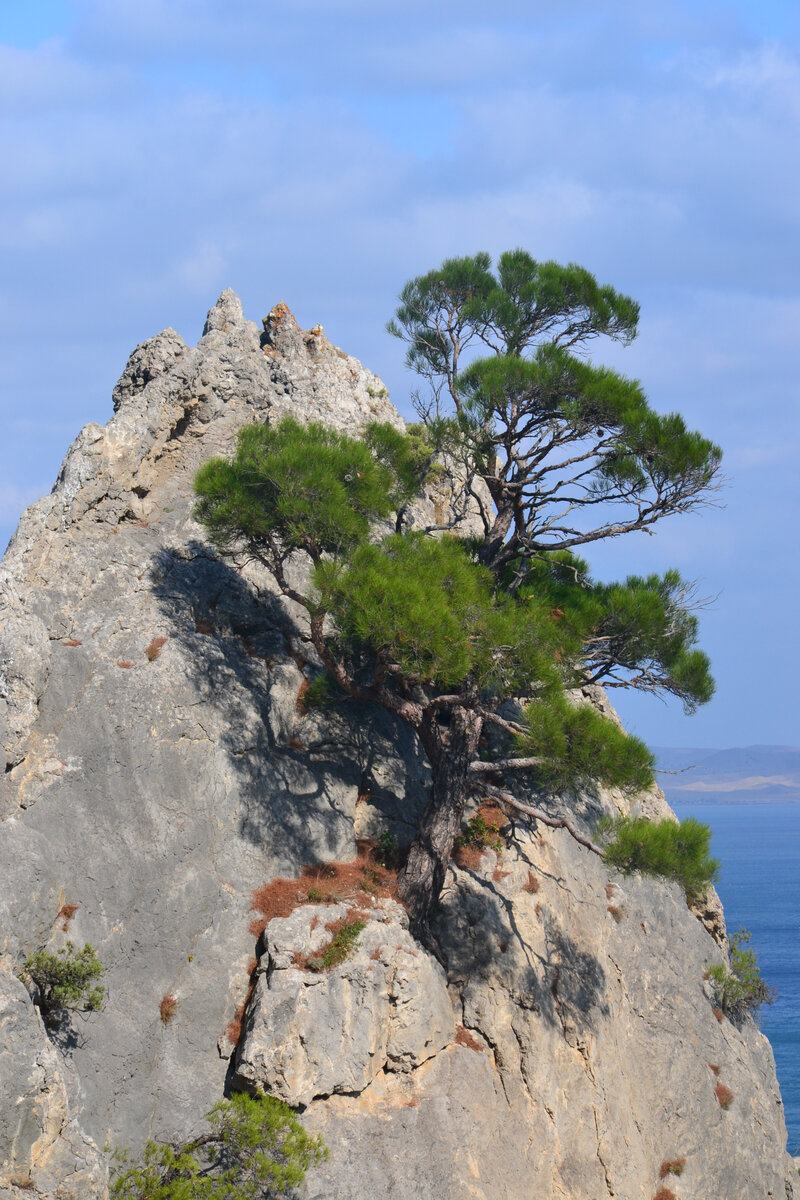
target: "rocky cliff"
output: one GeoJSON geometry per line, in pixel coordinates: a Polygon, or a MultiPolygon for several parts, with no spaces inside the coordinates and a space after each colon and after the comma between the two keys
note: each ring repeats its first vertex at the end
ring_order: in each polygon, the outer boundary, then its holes
{"type": "MultiPolygon", "coordinates": [[[[277,305],[259,331],[230,291],[212,309],[196,349],[170,329],[136,348],[114,392],[114,414],[106,426],[87,425],[68,452],[52,494],[27,510],[0,568],[0,725],[6,754],[0,801],[0,1080],[0,1197],[95,1200],[105,1195],[105,1147],[194,1134],[204,1113],[232,1086],[262,1086],[302,1109],[304,1123],[328,1142],[331,1159],[305,1179],[303,1200],[462,1200],[649,1200],[662,1188],[688,1200],[792,1196],[782,1109],[769,1045],[750,1020],[738,1027],[713,1012],[702,974],[721,957],[712,916],[698,921],[674,885],[615,875],[562,832],[521,823],[495,848],[450,871],[440,920],[449,974],[410,938],[402,908],[366,890],[352,903],[337,884],[347,867],[318,872],[329,884],[278,913],[260,900],[277,878],[297,879],[308,864],[356,862],[358,841],[386,830],[408,837],[424,796],[427,772],[405,730],[381,713],[310,713],[302,701],[307,678],[294,613],[250,566],[238,572],[218,559],[191,518],[193,472],[209,455],[230,452],[240,425],[289,413],[351,430],[374,418],[401,423],[379,379],[277,305]],[[106,969],[107,998],[102,1012],[80,1015],[49,1037],[18,973],[27,953],[91,941],[106,969]],[[302,969],[356,904],[363,927],[354,955],[325,974],[302,969]],[[686,1159],[682,1174],[661,1179],[661,1163],[686,1159]]],[[[457,484],[444,472],[420,504],[420,516],[437,516],[458,504],[457,484]]],[[[624,796],[606,793],[573,801],[580,820],[629,807],[624,796]]],[[[646,813],[659,813],[664,801],[654,792],[634,801],[646,813]]]]}

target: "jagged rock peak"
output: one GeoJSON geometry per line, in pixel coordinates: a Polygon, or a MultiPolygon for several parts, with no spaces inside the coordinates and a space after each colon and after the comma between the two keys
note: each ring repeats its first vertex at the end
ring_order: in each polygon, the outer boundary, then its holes
{"type": "Polygon", "coordinates": [[[204,337],[214,330],[220,330],[224,332],[246,324],[255,327],[252,322],[247,322],[243,310],[241,299],[231,288],[225,288],[214,305],[208,312],[202,335],[204,337]]]}
{"type": "Polygon", "coordinates": [[[262,343],[266,355],[286,354],[303,350],[314,358],[320,358],[327,351],[343,356],[343,352],[332,346],[325,337],[322,325],[318,324],[308,331],[301,330],[295,317],[284,302],[279,302],[262,321],[264,331],[262,343]]]}
{"type": "Polygon", "coordinates": [[[276,305],[264,322],[265,333],[243,315],[241,300],[227,288],[209,312],[197,347],[190,347],[172,327],[136,346],[112,394],[114,415],[104,427],[91,422],[82,430],[69,449],[51,495],[27,510],[11,547],[30,549],[41,529],[64,530],[83,518],[117,525],[125,519],[149,519],[157,507],[155,496],[160,488],[187,492],[191,476],[205,457],[232,451],[238,429],[249,422],[290,413],[302,421],[317,420],[351,431],[374,419],[403,425],[380,378],[328,342],[319,326],[308,332],[301,330],[285,304],[276,305]]]}
{"type": "Polygon", "coordinates": [[[130,356],[124,371],[114,388],[112,394],[113,409],[116,413],[126,400],[141,393],[148,383],[166,373],[172,365],[186,353],[188,348],[182,337],[173,328],[169,327],[160,333],[137,346],[130,356]]]}

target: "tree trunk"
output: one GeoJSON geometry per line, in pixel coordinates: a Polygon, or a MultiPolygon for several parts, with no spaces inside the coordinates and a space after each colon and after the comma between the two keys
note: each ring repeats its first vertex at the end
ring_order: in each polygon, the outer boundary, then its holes
{"type": "Polygon", "coordinates": [[[433,775],[431,796],[398,882],[400,895],[410,912],[412,933],[441,960],[442,954],[430,927],[430,921],[442,890],[455,839],[459,835],[469,783],[469,765],[475,758],[483,720],[470,710],[457,707],[452,710],[450,724],[443,728],[438,725],[434,714],[427,715],[419,732],[432,768],[433,775]]]}

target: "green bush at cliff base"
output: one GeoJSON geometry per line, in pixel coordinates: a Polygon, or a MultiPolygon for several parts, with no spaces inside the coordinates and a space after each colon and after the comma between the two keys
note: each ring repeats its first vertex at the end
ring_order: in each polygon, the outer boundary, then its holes
{"type": "Polygon", "coordinates": [[[711,829],[692,817],[680,822],[668,819],[656,822],[641,818],[622,817],[606,823],[600,832],[605,842],[604,852],[606,861],[627,873],[638,872],[674,880],[681,884],[690,903],[702,895],[718,876],[719,862],[709,856],[711,829]]]}
{"type": "Polygon", "coordinates": [[[731,938],[730,955],[730,966],[720,964],[710,967],[708,971],[718,1005],[729,1018],[739,1019],[749,1012],[754,1013],[763,1004],[772,1004],[775,999],[775,992],[761,977],[755,954],[749,947],[751,935],[746,929],[742,928],[731,938]]]}
{"type": "Polygon", "coordinates": [[[230,1100],[220,1101],[207,1116],[212,1131],[178,1147],[149,1140],[139,1161],[132,1165],[126,1152],[117,1152],[118,1172],[110,1190],[112,1200],[269,1200],[286,1195],[301,1184],[309,1168],[322,1162],[329,1154],[320,1136],[312,1137],[304,1130],[290,1107],[274,1097],[237,1094],[230,1100]]]}

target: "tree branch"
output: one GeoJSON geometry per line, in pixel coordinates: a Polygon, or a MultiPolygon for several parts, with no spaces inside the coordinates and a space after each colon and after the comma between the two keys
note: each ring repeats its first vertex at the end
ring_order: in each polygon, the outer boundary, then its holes
{"type": "Polygon", "coordinates": [[[483,784],[482,788],[487,794],[551,828],[563,828],[581,845],[590,850],[601,858],[605,857],[603,849],[581,833],[567,817],[558,818],[552,817],[540,810],[524,804],[507,792],[487,784],[483,784]]]}
{"type": "Polygon", "coordinates": [[[503,758],[492,762],[477,760],[470,763],[468,770],[470,774],[490,774],[494,772],[501,772],[507,770],[530,770],[542,765],[546,761],[541,757],[503,758]]]}
{"type": "Polygon", "coordinates": [[[478,711],[480,716],[486,721],[496,725],[515,735],[525,735],[528,731],[524,725],[505,719],[498,714],[480,709],[478,711]]]}

